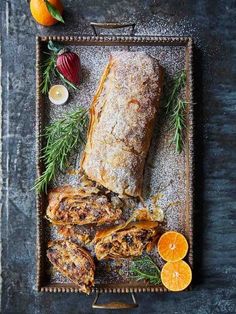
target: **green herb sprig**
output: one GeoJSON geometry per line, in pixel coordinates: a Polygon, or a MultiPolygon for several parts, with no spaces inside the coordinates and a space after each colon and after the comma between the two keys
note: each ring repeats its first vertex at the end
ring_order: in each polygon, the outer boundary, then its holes
{"type": "Polygon", "coordinates": [[[160,270],[153,260],[147,255],[144,255],[146,256],[136,259],[134,259],[131,264],[131,272],[133,276],[134,279],[138,281],[143,280],[148,280],[151,284],[156,285],[157,285],[161,284],[160,271],[160,270]]]}
{"type": "Polygon", "coordinates": [[[183,148],[184,143],[184,139],[185,119],[186,101],[182,100],[180,97],[180,93],[183,88],[185,88],[186,82],[186,73],[185,71],[181,71],[175,78],[173,82],[173,86],[170,88],[171,92],[166,94],[166,106],[165,104],[167,116],[170,116],[170,127],[174,134],[173,137],[173,143],[175,143],[176,151],[177,153],[181,153],[183,148]]]}
{"type": "Polygon", "coordinates": [[[64,118],[54,122],[45,128],[44,136],[46,140],[46,145],[42,151],[42,158],[44,162],[45,166],[45,170],[41,176],[36,180],[34,187],[38,193],[43,192],[47,193],[48,183],[55,177],[56,173],[60,170],[62,171],[66,166],[70,155],[75,148],[79,145],[84,144],[84,138],[85,132],[88,122],[88,116],[87,112],[84,108],[80,108],[79,110],[71,113],[65,116],[64,118]]]}
{"type": "Polygon", "coordinates": [[[51,79],[52,77],[55,73],[56,60],[56,56],[55,52],[51,52],[53,53],[50,53],[48,58],[45,60],[42,66],[43,68],[43,78],[42,82],[40,86],[41,87],[41,91],[43,94],[47,94],[48,93],[51,82],[51,79]]]}

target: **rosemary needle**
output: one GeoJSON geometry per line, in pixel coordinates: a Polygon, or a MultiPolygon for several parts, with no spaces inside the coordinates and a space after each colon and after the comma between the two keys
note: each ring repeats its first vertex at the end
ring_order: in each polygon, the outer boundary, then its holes
{"type": "Polygon", "coordinates": [[[41,176],[37,178],[35,184],[35,188],[38,193],[43,192],[47,193],[48,184],[55,176],[58,170],[63,170],[66,166],[69,157],[74,148],[78,145],[84,143],[84,138],[85,130],[87,126],[88,122],[88,117],[87,112],[84,108],[80,108],[79,110],[68,114],[67,116],[51,124],[45,128],[44,136],[46,140],[46,144],[42,151],[42,158],[44,162],[45,166],[45,170],[41,176]]]}
{"type": "Polygon", "coordinates": [[[173,112],[171,116],[171,125],[174,130],[173,142],[175,143],[176,151],[177,153],[181,153],[183,145],[183,130],[185,127],[185,114],[186,102],[182,101],[183,100],[178,99],[176,105],[173,110],[173,112]]]}
{"type": "Polygon", "coordinates": [[[68,88],[71,88],[75,90],[79,88],[65,78],[56,68],[55,72],[61,80],[65,83],[68,88]]]}

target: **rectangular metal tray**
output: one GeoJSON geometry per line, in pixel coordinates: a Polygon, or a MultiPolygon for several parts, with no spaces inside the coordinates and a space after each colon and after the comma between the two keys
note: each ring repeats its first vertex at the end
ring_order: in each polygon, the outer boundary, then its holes
{"type": "MultiPolygon", "coordinates": [[[[159,183],[164,184],[167,182],[160,182],[164,178],[178,174],[178,182],[171,187],[168,195],[176,194],[181,199],[181,206],[175,209],[178,217],[172,219],[176,221],[172,223],[171,217],[175,217],[173,209],[168,221],[168,214],[167,217],[167,229],[174,228],[183,232],[187,238],[189,243],[189,250],[187,258],[188,263],[193,267],[193,240],[192,223],[193,201],[193,103],[192,88],[193,84],[192,69],[192,39],[188,37],[158,37],[110,36],[87,36],[83,37],[71,36],[38,36],[36,39],[36,154],[37,176],[41,175],[44,168],[43,162],[40,158],[40,154],[43,144],[41,135],[44,127],[50,119],[57,117],[58,112],[48,108],[50,105],[44,96],[40,93],[40,85],[42,78],[42,63],[47,42],[51,39],[73,47],[89,55],[88,66],[91,62],[93,67],[96,65],[96,59],[106,58],[110,51],[125,49],[136,50],[145,50],[157,57],[170,73],[175,74],[171,69],[171,63],[176,63],[175,67],[175,71],[180,70],[182,65],[185,67],[187,76],[186,93],[186,100],[188,104],[186,118],[186,126],[185,145],[184,152],[179,156],[173,157],[169,150],[174,150],[165,139],[164,143],[155,134],[152,143],[151,151],[157,156],[157,173],[162,172],[159,183]],[[170,163],[169,154],[176,165],[165,164],[165,160],[170,163]],[[182,57],[181,61],[177,60],[182,57]],[[154,150],[158,147],[158,151],[154,150]],[[173,173],[167,173],[173,171],[173,173]]],[[[51,292],[78,292],[76,286],[66,281],[65,282],[52,280],[48,272],[48,264],[46,256],[46,247],[48,239],[48,222],[44,219],[47,203],[47,195],[41,194],[36,196],[37,218],[37,281],[36,286],[38,291],[51,292]]],[[[130,280],[122,281],[107,280],[103,283],[103,277],[95,286],[94,291],[101,292],[164,292],[168,290],[161,285],[156,286],[130,280]]],[[[97,76],[93,83],[93,87],[90,96],[90,88],[86,97],[80,99],[87,102],[95,91],[97,82],[99,78],[97,76]]],[[[103,60],[98,62],[97,66],[102,68],[98,71],[103,71],[103,60]]],[[[146,174],[150,176],[150,168],[146,174]]],[[[95,76],[101,75],[97,71],[95,76]]],[[[85,92],[82,87],[81,93],[85,92]]]]}

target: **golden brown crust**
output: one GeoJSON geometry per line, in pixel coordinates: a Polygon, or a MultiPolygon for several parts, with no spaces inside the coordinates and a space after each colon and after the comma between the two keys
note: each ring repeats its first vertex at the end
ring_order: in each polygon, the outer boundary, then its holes
{"type": "Polygon", "coordinates": [[[95,265],[93,259],[89,253],[84,249],[78,245],[70,241],[60,240],[51,241],[48,245],[47,256],[49,260],[53,265],[56,269],[78,286],[80,291],[88,294],[94,285],[94,279],[95,265]]]}
{"type": "Polygon", "coordinates": [[[137,229],[142,229],[146,230],[150,229],[155,228],[158,226],[158,222],[148,221],[138,221],[136,222],[129,222],[127,225],[126,223],[121,225],[113,226],[97,231],[94,241],[95,242],[100,239],[106,237],[115,232],[123,230],[128,230],[134,227],[137,229]]]}
{"type": "MultiPolygon", "coordinates": [[[[93,130],[98,122],[97,119],[98,118],[95,112],[96,104],[101,93],[102,92],[104,83],[110,71],[112,64],[112,58],[110,57],[109,61],[103,72],[103,73],[99,82],[99,84],[96,92],[89,110],[90,114],[90,118],[89,123],[87,134],[87,140],[91,146],[92,148],[92,138],[93,130]]],[[[85,159],[86,153],[86,151],[84,151],[84,152],[81,159],[81,165],[82,165],[85,159]]]]}
{"type": "Polygon", "coordinates": [[[118,226],[107,228],[96,233],[94,241],[96,243],[95,248],[96,257],[100,260],[100,259],[117,258],[127,258],[141,255],[143,251],[149,243],[152,243],[157,234],[157,229],[158,223],[150,221],[140,221],[138,222],[132,222],[118,226]]]}
{"type": "Polygon", "coordinates": [[[79,188],[68,186],[56,188],[49,193],[49,204],[46,213],[47,217],[52,223],[61,225],[72,224],[84,225],[87,224],[99,224],[110,223],[120,218],[122,212],[121,209],[114,206],[112,202],[104,195],[96,194],[97,190],[93,187],[89,188],[79,188]]]}
{"type": "Polygon", "coordinates": [[[143,52],[122,52],[113,54],[103,74],[90,109],[90,122],[87,139],[86,147],[81,160],[81,167],[90,179],[94,180],[108,189],[121,195],[141,196],[143,173],[145,161],[149,148],[156,112],[158,108],[162,82],[162,71],[157,60],[149,56],[143,52]]]}

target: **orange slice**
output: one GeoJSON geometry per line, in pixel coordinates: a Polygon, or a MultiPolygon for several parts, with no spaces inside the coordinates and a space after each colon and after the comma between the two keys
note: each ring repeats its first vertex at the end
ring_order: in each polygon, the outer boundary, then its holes
{"type": "Polygon", "coordinates": [[[159,253],[163,260],[170,262],[174,262],[183,259],[186,255],[188,251],[188,243],[185,237],[181,234],[175,231],[168,231],[161,236],[158,242],[157,247],[159,253]]]}
{"type": "Polygon", "coordinates": [[[192,280],[192,272],[190,267],[185,261],[179,260],[181,261],[173,262],[167,262],[163,267],[161,271],[161,279],[163,284],[168,290],[173,291],[181,291],[187,288],[191,282],[192,280]]]}

